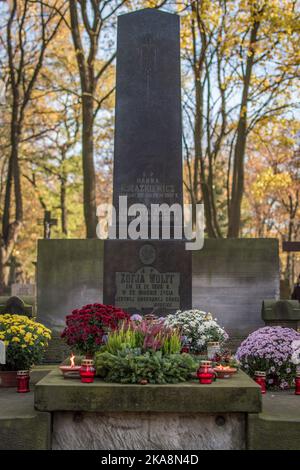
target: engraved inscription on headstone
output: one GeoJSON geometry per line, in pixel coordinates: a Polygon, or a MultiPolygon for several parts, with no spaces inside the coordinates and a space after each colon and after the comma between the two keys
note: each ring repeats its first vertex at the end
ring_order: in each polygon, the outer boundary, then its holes
{"type": "Polygon", "coordinates": [[[152,241],[147,242],[140,240],[135,241],[127,240],[106,240],[104,247],[104,283],[103,287],[104,303],[117,305],[132,313],[146,314],[152,312],[162,316],[177,310],[191,307],[191,261],[190,252],[186,252],[184,241],[152,241]]]}
{"type": "Polygon", "coordinates": [[[145,266],[134,273],[126,272],[116,272],[116,291],[115,303],[119,306],[125,308],[150,309],[154,310],[158,308],[167,309],[180,309],[179,285],[180,281],[180,273],[176,272],[161,273],[154,268],[149,266],[145,266]]]}

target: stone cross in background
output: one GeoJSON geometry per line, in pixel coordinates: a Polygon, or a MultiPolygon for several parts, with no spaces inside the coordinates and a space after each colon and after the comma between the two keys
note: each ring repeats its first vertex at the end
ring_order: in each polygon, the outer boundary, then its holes
{"type": "Polygon", "coordinates": [[[51,227],[57,225],[57,219],[55,218],[51,218],[51,211],[45,210],[44,213],[44,219],[39,219],[38,222],[39,225],[43,225],[44,227],[44,239],[50,239],[51,237],[51,227]]]}

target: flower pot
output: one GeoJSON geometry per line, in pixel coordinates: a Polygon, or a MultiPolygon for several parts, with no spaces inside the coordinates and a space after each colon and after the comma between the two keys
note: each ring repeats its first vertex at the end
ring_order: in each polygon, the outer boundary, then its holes
{"type": "Polygon", "coordinates": [[[17,371],[0,371],[0,387],[17,387],[17,371]]]}

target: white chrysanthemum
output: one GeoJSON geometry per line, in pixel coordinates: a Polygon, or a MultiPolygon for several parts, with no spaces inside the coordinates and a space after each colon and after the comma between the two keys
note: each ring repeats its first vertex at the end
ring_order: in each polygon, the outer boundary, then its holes
{"type": "Polygon", "coordinates": [[[181,332],[182,335],[187,337],[187,341],[190,343],[192,351],[196,352],[205,350],[207,342],[212,341],[218,341],[222,343],[227,337],[226,333],[218,324],[216,320],[211,313],[209,313],[196,309],[192,309],[187,311],[179,311],[166,317],[165,325],[178,328],[181,332]]]}

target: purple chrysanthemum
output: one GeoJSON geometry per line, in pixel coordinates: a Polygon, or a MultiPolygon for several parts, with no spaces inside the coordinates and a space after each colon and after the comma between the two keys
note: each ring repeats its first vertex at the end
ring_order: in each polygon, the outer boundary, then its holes
{"type": "Polygon", "coordinates": [[[293,352],[292,345],[293,341],[300,339],[300,334],[293,329],[277,326],[273,327],[263,327],[250,334],[242,343],[238,349],[236,355],[237,359],[241,362],[243,369],[253,377],[255,370],[262,370],[266,372],[272,384],[281,388],[286,388],[292,385],[295,371],[295,366],[292,362],[291,357],[293,352]]]}

